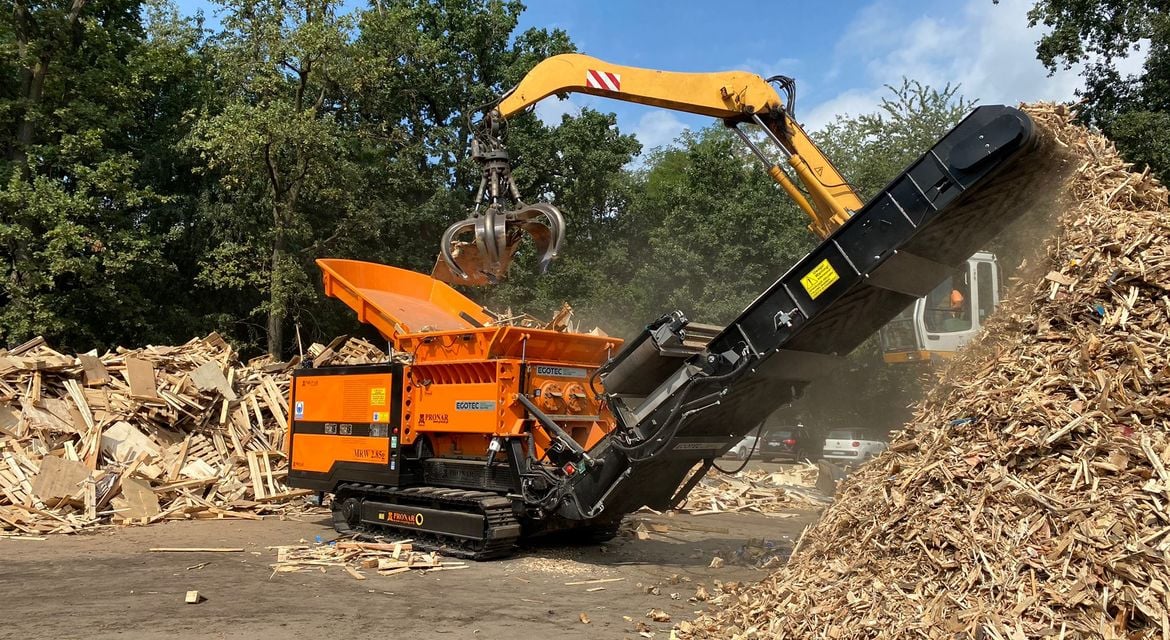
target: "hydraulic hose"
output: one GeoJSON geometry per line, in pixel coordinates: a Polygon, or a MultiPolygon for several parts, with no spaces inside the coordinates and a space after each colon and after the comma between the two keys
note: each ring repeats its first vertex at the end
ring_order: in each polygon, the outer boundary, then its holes
{"type": "Polygon", "coordinates": [[[674,437],[681,426],[682,420],[693,411],[698,411],[702,405],[717,402],[724,390],[690,401],[686,401],[691,390],[697,384],[719,383],[736,378],[750,366],[752,358],[744,356],[741,362],[733,369],[727,373],[703,378],[695,378],[688,381],[680,392],[662,425],[655,432],[638,443],[628,446],[615,440],[613,446],[624,453],[631,462],[645,461],[660,454],[674,437]],[[658,444],[650,453],[642,455],[642,449],[657,439],[658,444]]]}

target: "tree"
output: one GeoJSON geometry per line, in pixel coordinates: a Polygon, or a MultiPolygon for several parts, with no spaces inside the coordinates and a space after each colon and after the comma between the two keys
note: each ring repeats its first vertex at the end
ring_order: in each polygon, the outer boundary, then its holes
{"type": "Polygon", "coordinates": [[[814,134],[817,143],[865,200],[873,196],[901,171],[920,156],[974,107],[975,102],[959,94],[959,87],[948,84],[940,90],[904,77],[900,86],[885,85],[890,94],[882,99],[875,112],[854,117],[838,117],[814,134]]]}
{"type": "Polygon", "coordinates": [[[1037,57],[1051,71],[1082,63],[1085,87],[1080,93],[1083,99],[1081,114],[1086,122],[1095,125],[1116,142],[1120,151],[1131,161],[1148,165],[1165,181],[1170,179],[1170,103],[1170,3],[1166,0],[1037,0],[1028,14],[1029,26],[1044,25],[1049,31],[1037,42],[1037,57]],[[1117,64],[1120,59],[1144,47],[1148,53],[1140,73],[1123,76],[1117,64]]]}
{"type": "Polygon", "coordinates": [[[680,308],[695,322],[720,323],[730,319],[812,245],[803,215],[772,182],[739,139],[718,124],[695,133],[687,132],[677,141],[678,147],[653,150],[640,170],[632,172],[624,188],[624,204],[620,202],[599,222],[597,238],[591,238],[593,260],[579,276],[591,285],[584,319],[614,334],[628,336],[665,312],[680,308]]]}
{"type": "Polygon", "coordinates": [[[165,53],[148,37],[142,21],[143,3],[136,0],[75,0],[67,2],[16,0],[13,13],[0,16],[0,74],[0,146],[5,151],[0,166],[0,341],[15,342],[41,333],[59,345],[89,348],[119,342],[141,342],[156,338],[161,319],[160,304],[170,293],[163,284],[173,270],[163,254],[169,230],[153,223],[153,209],[170,198],[153,184],[143,167],[150,157],[165,158],[156,123],[179,108],[180,97],[164,108],[160,102],[176,98],[167,79],[172,68],[149,69],[165,53]]]}
{"type": "Polygon", "coordinates": [[[345,234],[365,232],[360,203],[360,170],[356,161],[359,144],[338,118],[337,72],[347,66],[352,19],[338,14],[340,0],[225,0],[224,31],[214,38],[211,54],[222,77],[222,88],[228,97],[222,111],[203,110],[187,142],[219,180],[218,198],[205,211],[209,226],[221,239],[202,262],[201,283],[216,288],[264,290],[264,301],[250,312],[266,315],[267,351],[276,358],[283,354],[285,322],[299,300],[315,294],[302,263],[345,234]]]}

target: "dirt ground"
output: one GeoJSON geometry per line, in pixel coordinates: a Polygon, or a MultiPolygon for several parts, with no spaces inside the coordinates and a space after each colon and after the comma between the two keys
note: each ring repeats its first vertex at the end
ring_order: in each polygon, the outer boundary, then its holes
{"type": "Polygon", "coordinates": [[[637,637],[636,622],[651,624],[657,638],[668,638],[671,623],[655,623],[644,616],[653,608],[663,609],[678,621],[701,609],[703,603],[687,602],[701,584],[710,590],[714,580],[757,580],[767,574],[742,558],[745,546],[764,540],[789,550],[803,527],[816,518],[813,511],[793,512],[790,517],[742,514],[634,516],[669,525],[670,530],[642,541],[625,535],[604,546],[541,546],[525,548],[513,558],[473,564],[467,570],[380,576],[370,570],[361,582],[335,567],[322,572],[272,574],[275,552],[267,547],[335,537],[324,511],[299,520],[174,522],[87,535],[52,537],[44,541],[0,539],[0,598],[6,614],[0,638],[168,638],[258,638],[279,636],[299,638],[360,637],[389,633],[408,638],[448,637],[481,639],[637,637]],[[148,548],[155,547],[244,547],[243,553],[149,553],[148,548]],[[184,604],[184,593],[196,589],[207,600],[195,605],[184,604]],[[572,586],[564,583],[601,578],[623,578],[610,583],[572,586]],[[728,561],[721,569],[708,568],[716,554],[728,561]],[[582,612],[592,621],[587,625],[579,620],[582,612]]]}

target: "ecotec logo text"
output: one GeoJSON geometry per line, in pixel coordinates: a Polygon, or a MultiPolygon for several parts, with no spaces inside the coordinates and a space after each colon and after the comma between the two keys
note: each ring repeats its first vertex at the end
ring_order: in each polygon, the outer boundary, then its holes
{"type": "Polygon", "coordinates": [[[584,378],[586,375],[586,370],[582,368],[565,367],[555,366],[539,365],[535,367],[537,376],[572,378],[584,378]]]}
{"type": "Polygon", "coordinates": [[[494,401],[456,401],[455,406],[455,411],[494,411],[496,404],[494,401]]]}

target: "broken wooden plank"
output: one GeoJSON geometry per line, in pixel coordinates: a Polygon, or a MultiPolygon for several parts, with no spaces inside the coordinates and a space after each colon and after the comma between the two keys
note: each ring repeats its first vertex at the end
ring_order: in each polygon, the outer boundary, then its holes
{"type": "Polygon", "coordinates": [[[156,382],[154,364],[150,361],[131,357],[126,359],[125,366],[125,371],[130,390],[130,395],[133,399],[149,403],[160,404],[164,403],[158,393],[156,382]]]}
{"type": "Polygon", "coordinates": [[[32,493],[47,503],[61,499],[82,495],[82,483],[90,478],[91,471],[85,464],[53,456],[48,456],[40,461],[40,470],[31,482],[32,493]]]}
{"type": "Polygon", "coordinates": [[[232,553],[243,552],[245,548],[225,547],[155,547],[149,549],[150,552],[163,553],[232,553]]]}
{"type": "Polygon", "coordinates": [[[607,578],[587,580],[580,581],[566,582],[564,586],[571,586],[590,585],[610,583],[624,581],[626,578],[607,578]]]}
{"type": "Polygon", "coordinates": [[[83,354],[78,356],[80,362],[83,368],[82,377],[84,387],[100,387],[108,384],[110,380],[109,373],[99,357],[83,354]]]}

